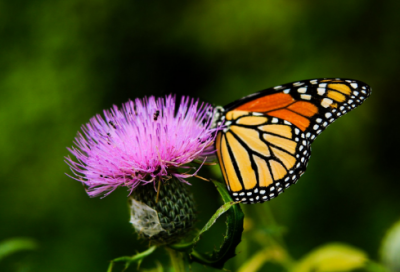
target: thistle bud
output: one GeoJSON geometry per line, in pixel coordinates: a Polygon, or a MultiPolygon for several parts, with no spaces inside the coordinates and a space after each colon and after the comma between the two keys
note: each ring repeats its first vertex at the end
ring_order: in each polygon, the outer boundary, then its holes
{"type": "Polygon", "coordinates": [[[131,213],[131,223],[141,238],[147,239],[156,244],[168,244],[177,241],[190,231],[195,220],[194,201],[185,184],[174,178],[162,183],[161,182],[158,192],[148,185],[138,187],[130,197],[128,202],[131,213]]]}

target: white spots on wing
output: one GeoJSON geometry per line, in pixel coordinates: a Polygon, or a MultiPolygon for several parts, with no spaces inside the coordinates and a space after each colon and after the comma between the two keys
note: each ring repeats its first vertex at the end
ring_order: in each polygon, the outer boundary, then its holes
{"type": "Polygon", "coordinates": [[[307,91],[307,87],[302,87],[297,90],[299,94],[300,93],[306,93],[307,91]]]}
{"type": "Polygon", "coordinates": [[[302,94],[300,95],[302,99],[307,100],[311,100],[311,95],[307,94],[302,94]]]}
{"type": "Polygon", "coordinates": [[[350,85],[355,89],[359,88],[358,87],[358,84],[356,83],[351,83],[350,85]]]}
{"type": "Polygon", "coordinates": [[[291,89],[287,89],[283,90],[283,93],[288,94],[289,93],[291,89]]]}
{"type": "Polygon", "coordinates": [[[310,83],[313,84],[317,84],[318,82],[318,80],[314,79],[315,80],[310,80],[310,83]]]}
{"type": "Polygon", "coordinates": [[[320,83],[319,86],[321,88],[326,88],[327,84],[328,83],[320,83]]]}
{"type": "Polygon", "coordinates": [[[304,85],[304,82],[297,82],[293,83],[293,86],[300,86],[304,85]]]}
{"type": "Polygon", "coordinates": [[[253,112],[252,115],[255,116],[264,116],[264,114],[262,113],[257,112],[253,112]]]}
{"type": "Polygon", "coordinates": [[[326,89],[327,88],[317,88],[317,91],[318,95],[323,95],[325,93],[326,89]]]}
{"type": "Polygon", "coordinates": [[[259,92],[255,92],[257,93],[253,93],[246,96],[240,99],[241,100],[247,99],[247,98],[255,96],[259,94],[259,92]]]}
{"type": "Polygon", "coordinates": [[[322,119],[321,118],[317,118],[316,121],[317,123],[321,123],[322,121],[322,119]]]}
{"type": "Polygon", "coordinates": [[[278,123],[278,119],[276,118],[272,118],[271,123],[278,123]]]}
{"type": "Polygon", "coordinates": [[[281,89],[283,87],[280,85],[275,87],[273,88],[275,89],[281,89]]]}
{"type": "Polygon", "coordinates": [[[334,101],[328,98],[324,98],[323,100],[322,98],[321,104],[324,108],[328,108],[333,102],[334,101]]]}

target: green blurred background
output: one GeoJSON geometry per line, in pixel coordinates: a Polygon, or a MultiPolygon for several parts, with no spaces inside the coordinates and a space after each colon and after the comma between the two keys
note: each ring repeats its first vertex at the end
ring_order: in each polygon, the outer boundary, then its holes
{"type": "MultiPolygon", "coordinates": [[[[14,254],[0,263],[0,271],[106,271],[109,260],[145,249],[147,243],[137,240],[128,221],[126,190],[120,189],[103,199],[90,199],[80,184],[64,175],[70,171],[63,160],[80,126],[102,110],[138,97],[174,93],[194,96],[216,105],[223,105],[258,90],[292,81],[323,77],[344,77],[365,81],[373,87],[373,95],[361,107],[333,124],[315,141],[308,170],[299,183],[278,198],[262,205],[269,205],[278,223],[285,227],[285,240],[292,257],[299,258],[314,248],[331,241],[340,241],[362,249],[373,259],[379,260],[379,247],[386,230],[400,217],[399,133],[400,11],[400,1],[357,0],[317,1],[304,0],[232,1],[131,1],[77,0],[61,1],[39,0],[2,0],[0,7],[0,241],[13,237],[32,237],[40,246],[36,251],[14,254]]],[[[192,178],[192,189],[198,202],[199,228],[221,204],[212,184],[192,178]]],[[[213,232],[204,236],[203,248],[212,251],[225,228],[222,222],[213,232]]],[[[238,260],[244,260],[261,248],[248,242],[240,251],[238,260]]],[[[262,216],[253,205],[244,207],[253,225],[257,225],[262,216]]],[[[163,263],[169,262],[163,250],[154,255],[163,263]]],[[[144,260],[143,267],[155,267],[155,258],[144,260]]],[[[240,261],[234,260],[226,265],[233,272],[240,261]]],[[[262,271],[281,271],[278,267],[266,265],[262,271]]],[[[214,271],[195,264],[192,271],[214,271]]],[[[211,177],[214,172],[205,168],[200,175],[211,177]]]]}

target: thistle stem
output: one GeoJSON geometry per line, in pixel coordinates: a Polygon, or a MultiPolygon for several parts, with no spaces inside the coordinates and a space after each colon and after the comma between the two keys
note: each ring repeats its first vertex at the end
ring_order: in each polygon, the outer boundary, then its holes
{"type": "Polygon", "coordinates": [[[184,253],[177,251],[169,247],[165,247],[169,255],[174,272],[185,272],[185,266],[184,253]]]}

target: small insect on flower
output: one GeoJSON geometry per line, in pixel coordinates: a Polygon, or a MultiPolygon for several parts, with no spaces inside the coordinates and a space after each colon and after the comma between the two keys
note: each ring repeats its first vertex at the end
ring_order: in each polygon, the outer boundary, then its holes
{"type": "Polygon", "coordinates": [[[104,118],[99,114],[92,118],[89,123],[83,125],[74,142],[75,146],[67,149],[76,157],[76,161],[66,156],[66,160],[75,176],[71,177],[83,183],[87,189],[88,195],[92,197],[109,194],[120,186],[127,187],[130,195],[139,185],[152,184],[156,189],[158,184],[174,178],[184,183],[188,183],[185,179],[196,175],[202,164],[196,169],[185,165],[195,160],[204,161],[215,153],[213,146],[218,128],[211,128],[211,106],[183,96],[178,106],[175,96],[169,95],[164,98],[151,97],[128,102],[123,105],[121,110],[115,104],[111,110],[104,110],[104,118]],[[178,170],[184,168],[184,172],[178,170]]]}
{"type": "Polygon", "coordinates": [[[157,109],[156,112],[154,114],[154,121],[157,121],[158,117],[160,113],[159,109],[158,111],[157,109]]]}

